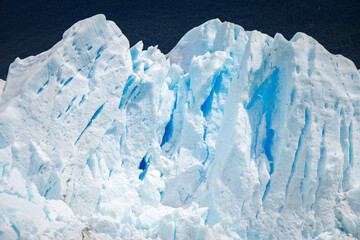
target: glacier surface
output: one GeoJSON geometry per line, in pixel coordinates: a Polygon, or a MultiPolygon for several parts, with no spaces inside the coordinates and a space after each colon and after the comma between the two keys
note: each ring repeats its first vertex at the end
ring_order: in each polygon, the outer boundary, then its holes
{"type": "Polygon", "coordinates": [[[130,48],[128,40],[117,26],[100,14],[77,23],[65,32],[61,41],[48,51],[22,60],[18,58],[10,66],[7,81],[0,81],[0,239],[259,239],[360,239],[360,75],[354,64],[344,57],[331,54],[315,40],[302,33],[297,33],[289,42],[279,33],[274,38],[256,31],[246,31],[241,27],[231,23],[211,20],[189,31],[179,42],[171,52],[165,55],[155,46],[144,50],[142,41],[130,48]]]}

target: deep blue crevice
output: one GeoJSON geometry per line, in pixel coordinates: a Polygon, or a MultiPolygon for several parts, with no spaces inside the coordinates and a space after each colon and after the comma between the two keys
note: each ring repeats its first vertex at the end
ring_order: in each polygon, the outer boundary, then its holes
{"type": "Polygon", "coordinates": [[[263,195],[262,200],[264,202],[268,193],[270,189],[271,180],[270,178],[267,184],[263,195]]]}
{"type": "Polygon", "coordinates": [[[174,112],[177,107],[177,93],[175,96],[174,106],[171,114],[170,119],[165,128],[165,131],[160,145],[161,147],[170,140],[173,134],[174,130],[174,119],[173,121],[174,116],[174,112]]]}
{"type": "Polygon", "coordinates": [[[73,77],[71,77],[64,83],[64,87],[65,86],[70,83],[73,79],[73,77]]]}
{"type": "Polygon", "coordinates": [[[45,192],[44,197],[46,198],[48,193],[49,193],[52,188],[53,187],[49,187],[45,192]]]}
{"type": "Polygon", "coordinates": [[[90,120],[87,125],[81,133],[75,142],[74,146],[75,145],[77,144],[77,143],[80,139],[83,134],[87,129],[87,128],[91,126],[93,120],[95,120],[102,110],[105,104],[104,102],[96,111],[93,115],[91,119],[90,120]]]}
{"type": "Polygon", "coordinates": [[[77,97],[75,96],[71,101],[67,108],[65,112],[68,112],[70,109],[73,103],[77,97]]]}
{"type": "Polygon", "coordinates": [[[43,90],[42,86],[38,91],[37,94],[41,93],[43,90]]]}
{"type": "MultiPolygon", "coordinates": [[[[260,100],[263,106],[263,113],[265,113],[267,109],[273,110],[274,106],[274,101],[276,97],[279,78],[278,73],[279,75],[279,69],[276,67],[272,74],[260,85],[252,95],[250,102],[246,105],[246,109],[248,110],[252,108],[255,103],[260,100]]],[[[257,73],[253,74],[257,76],[257,73]]]]}
{"type": "Polygon", "coordinates": [[[201,111],[202,111],[205,118],[207,117],[210,112],[211,112],[213,99],[214,93],[218,94],[220,91],[222,80],[222,75],[220,74],[216,76],[215,77],[215,82],[211,91],[209,95],[205,101],[202,105],[201,107],[201,111]]]}
{"type": "Polygon", "coordinates": [[[273,129],[269,128],[267,128],[266,131],[266,138],[263,146],[265,151],[265,154],[269,162],[270,166],[270,170],[269,174],[271,175],[273,173],[274,167],[274,160],[271,151],[271,146],[273,145],[274,133],[275,133],[273,129]]]}
{"type": "Polygon", "coordinates": [[[96,119],[99,114],[102,110],[105,104],[105,103],[101,105],[96,111],[93,115],[90,121],[92,121],[96,119]]]}
{"type": "Polygon", "coordinates": [[[202,105],[201,108],[202,113],[203,111],[203,116],[206,118],[210,112],[212,108],[213,97],[214,93],[214,88],[213,88],[210,93],[210,94],[202,105]]]}
{"type": "Polygon", "coordinates": [[[84,101],[85,99],[85,95],[83,95],[79,103],[80,106],[84,101]]]}
{"type": "Polygon", "coordinates": [[[135,79],[135,76],[134,75],[130,75],[127,80],[127,81],[123,90],[122,96],[124,96],[128,90],[129,88],[133,83],[135,79]]]}
{"type": "Polygon", "coordinates": [[[70,103],[67,108],[65,112],[68,112],[70,109],[72,105],[72,103],[70,103]]]}
{"type": "Polygon", "coordinates": [[[144,171],[141,174],[140,172],[139,179],[142,180],[144,179],[147,172],[147,170],[149,166],[149,159],[145,158],[147,157],[147,153],[142,159],[139,165],[139,169],[144,171]]]}
{"type": "Polygon", "coordinates": [[[47,86],[49,82],[49,78],[44,84],[43,87],[47,86]]]}
{"type": "Polygon", "coordinates": [[[128,98],[130,98],[130,96],[132,96],[138,88],[141,82],[140,80],[139,84],[134,87],[130,94],[128,98]]]}
{"type": "Polygon", "coordinates": [[[140,82],[135,85],[131,92],[128,96],[125,96],[128,91],[128,89],[132,83],[133,83],[135,79],[135,77],[133,78],[129,77],[128,80],[131,84],[128,84],[128,82],[124,88],[123,92],[118,109],[120,109],[128,103],[129,99],[133,96],[137,89],[138,91],[138,92],[136,96],[140,93],[142,80],[140,80],[140,82]]]}
{"type": "Polygon", "coordinates": [[[173,132],[174,128],[173,130],[173,114],[172,112],[170,119],[170,120],[166,126],[165,128],[165,132],[163,136],[162,141],[160,145],[161,147],[171,139],[173,132]]]}
{"type": "Polygon", "coordinates": [[[207,140],[206,139],[207,133],[207,127],[205,124],[204,126],[203,129],[204,127],[203,141],[207,140]]]}
{"type": "Polygon", "coordinates": [[[38,91],[37,94],[38,94],[43,91],[44,87],[48,85],[49,81],[49,78],[38,91]]]}
{"type": "Polygon", "coordinates": [[[262,114],[265,114],[266,128],[266,137],[262,144],[264,151],[269,163],[269,172],[270,178],[266,186],[263,197],[262,196],[262,201],[266,201],[265,200],[270,190],[271,184],[271,175],[273,174],[275,161],[273,154],[274,154],[274,148],[275,131],[272,127],[272,120],[274,109],[278,107],[277,104],[278,96],[277,96],[279,89],[278,90],[279,78],[279,69],[276,67],[274,71],[269,78],[267,78],[254,94],[250,102],[247,106],[247,109],[249,109],[253,106],[256,101],[260,100],[262,107],[262,114]]]}
{"type": "Polygon", "coordinates": [[[281,106],[277,106],[277,94],[279,90],[278,88],[279,74],[279,70],[280,69],[276,68],[269,78],[265,81],[270,83],[269,84],[264,94],[261,98],[263,106],[263,113],[265,113],[266,125],[266,138],[263,144],[264,149],[266,157],[267,157],[269,162],[270,168],[269,175],[270,173],[270,177],[274,171],[274,160],[273,151],[275,131],[271,128],[272,124],[272,114],[274,111],[274,109],[281,106]]]}
{"type": "Polygon", "coordinates": [[[103,50],[104,50],[104,46],[102,46],[98,49],[97,54],[97,55],[95,59],[96,60],[100,57],[103,50]]]}
{"type": "Polygon", "coordinates": [[[146,156],[147,155],[145,155],[139,165],[139,169],[142,170],[146,170],[147,169],[146,156]]]}
{"type": "Polygon", "coordinates": [[[97,52],[97,56],[96,56],[94,61],[93,64],[90,69],[87,77],[89,80],[88,84],[90,87],[93,72],[97,63],[97,59],[101,56],[102,51],[104,50],[104,46],[103,46],[99,48],[97,52]]]}

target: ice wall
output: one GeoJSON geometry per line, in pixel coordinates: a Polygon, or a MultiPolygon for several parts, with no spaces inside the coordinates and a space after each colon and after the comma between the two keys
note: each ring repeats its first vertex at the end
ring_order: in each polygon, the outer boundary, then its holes
{"type": "Polygon", "coordinates": [[[247,32],[237,25],[213,19],[188,32],[169,54],[165,55],[154,46],[144,50],[141,41],[130,49],[128,41],[117,26],[101,14],[77,23],[64,33],[63,39],[48,51],[37,56],[15,61],[10,67],[5,87],[0,84],[0,189],[0,237],[7,239],[43,238],[124,239],[148,238],[171,239],[331,239],[360,237],[360,165],[360,128],[360,80],[359,73],[350,60],[330,54],[315,39],[298,32],[289,42],[279,33],[273,38],[256,31],[247,32]]]}

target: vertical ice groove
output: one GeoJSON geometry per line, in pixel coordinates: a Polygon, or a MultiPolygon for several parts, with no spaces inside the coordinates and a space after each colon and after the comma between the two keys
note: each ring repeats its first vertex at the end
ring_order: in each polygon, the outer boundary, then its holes
{"type": "MultiPolygon", "coordinates": [[[[273,143],[275,135],[275,131],[272,127],[273,115],[274,110],[276,107],[275,102],[277,98],[276,94],[278,89],[279,73],[279,68],[275,67],[273,71],[265,80],[255,91],[252,96],[250,101],[247,105],[246,108],[248,111],[252,109],[257,101],[260,101],[262,107],[261,109],[262,113],[265,117],[265,137],[262,143],[262,145],[264,152],[269,164],[269,173],[270,177],[267,183],[262,197],[262,201],[264,202],[270,190],[271,186],[271,176],[274,171],[273,143]]],[[[261,118],[257,119],[258,125],[253,127],[258,128],[262,120],[261,118]]],[[[253,114],[249,114],[250,118],[254,115],[253,114]]],[[[257,108],[253,111],[259,111],[257,108]]],[[[252,120],[251,122],[252,126],[254,124],[252,120]]],[[[257,130],[254,131],[257,132],[257,130]]]]}
{"type": "Polygon", "coordinates": [[[348,175],[347,173],[349,169],[350,161],[349,154],[350,156],[349,147],[349,127],[346,126],[346,121],[345,117],[344,108],[342,108],[340,112],[340,137],[339,135],[341,148],[343,155],[343,162],[342,171],[343,171],[341,184],[339,184],[339,188],[338,190],[339,192],[343,190],[345,190],[349,188],[348,183],[348,175]]]}
{"type": "MultiPolygon", "coordinates": [[[[290,174],[286,185],[285,192],[285,204],[288,198],[289,186],[295,174],[295,172],[298,166],[297,166],[299,159],[299,154],[305,146],[304,145],[304,141],[306,141],[306,135],[310,124],[311,118],[311,116],[309,112],[309,110],[306,106],[305,110],[305,114],[304,121],[305,121],[304,126],[301,130],[300,136],[299,137],[297,147],[292,165],[290,174]]],[[[305,161],[305,159],[301,159],[300,161],[305,161]]]]}
{"type": "Polygon", "coordinates": [[[352,123],[353,125],[352,120],[349,125],[348,134],[349,150],[348,149],[349,153],[349,164],[352,168],[353,166],[353,142],[352,137],[353,139],[352,128],[352,123]]]}
{"type": "MultiPolygon", "coordinates": [[[[88,82],[88,86],[91,87],[93,80],[94,75],[93,77],[93,75],[95,70],[98,63],[98,59],[99,59],[102,53],[107,47],[107,45],[102,45],[98,50],[96,54],[95,58],[89,71],[87,76],[88,82]]],[[[111,40],[110,43],[108,45],[112,44],[111,43],[111,40]]]]}
{"type": "Polygon", "coordinates": [[[275,131],[269,127],[270,123],[270,122],[268,119],[266,126],[266,138],[264,142],[264,146],[265,154],[269,162],[270,168],[269,172],[270,176],[273,174],[274,168],[274,159],[272,155],[272,148],[275,131]]]}
{"type": "Polygon", "coordinates": [[[127,92],[129,88],[133,83],[135,80],[136,76],[134,75],[130,75],[128,78],[122,93],[122,96],[124,96],[127,92]]]}
{"type": "MultiPolygon", "coordinates": [[[[322,187],[322,183],[326,166],[327,150],[325,146],[326,128],[326,123],[324,123],[322,131],[322,137],[320,149],[320,157],[318,161],[317,170],[317,187],[315,193],[315,202],[312,204],[315,204],[319,202],[320,198],[321,198],[320,193],[322,187]]],[[[317,214],[316,212],[315,215],[317,214]]]]}
{"type": "Polygon", "coordinates": [[[274,160],[272,150],[273,152],[273,142],[275,134],[275,130],[273,128],[272,130],[272,125],[274,109],[281,107],[276,105],[275,106],[277,97],[276,94],[278,91],[279,86],[278,85],[279,78],[278,73],[279,75],[279,70],[280,69],[276,68],[275,69],[267,81],[270,83],[266,90],[265,94],[262,98],[264,102],[265,107],[264,109],[266,112],[265,118],[266,120],[266,138],[264,144],[264,149],[270,165],[270,171],[269,173],[271,176],[274,170],[274,160]]]}
{"type": "Polygon", "coordinates": [[[308,56],[308,69],[307,71],[308,77],[311,77],[315,64],[316,50],[316,45],[311,47],[310,52],[308,56]]]}
{"type": "Polygon", "coordinates": [[[141,84],[143,80],[141,79],[138,81],[134,82],[136,79],[136,77],[132,77],[133,75],[129,77],[123,91],[118,108],[119,109],[120,109],[128,104],[128,102],[136,96],[141,90],[141,84]],[[129,87],[130,87],[133,86],[130,93],[129,92],[129,87]]]}
{"type": "Polygon", "coordinates": [[[310,175],[309,171],[310,171],[309,167],[311,159],[309,156],[309,152],[307,151],[306,153],[304,167],[304,172],[302,180],[301,178],[300,187],[301,198],[302,204],[306,207],[304,208],[308,210],[308,205],[306,201],[308,196],[308,192],[304,192],[306,191],[304,190],[309,191],[307,188],[308,188],[309,176],[310,175]]]}

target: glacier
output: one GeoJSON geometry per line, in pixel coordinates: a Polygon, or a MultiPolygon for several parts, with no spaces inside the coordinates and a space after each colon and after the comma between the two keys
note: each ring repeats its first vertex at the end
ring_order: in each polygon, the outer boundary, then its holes
{"type": "Polygon", "coordinates": [[[304,239],[360,239],[360,75],[353,62],[339,55],[333,55],[314,39],[303,33],[296,33],[289,42],[280,33],[272,37],[257,31],[247,31],[235,24],[214,19],[190,30],[168,54],[163,54],[156,46],[143,49],[143,43],[139,42],[130,48],[129,42],[118,27],[100,14],[76,23],[63,34],[63,39],[48,51],[25,59],[17,59],[10,65],[7,81],[0,80],[0,239],[304,239]]]}

